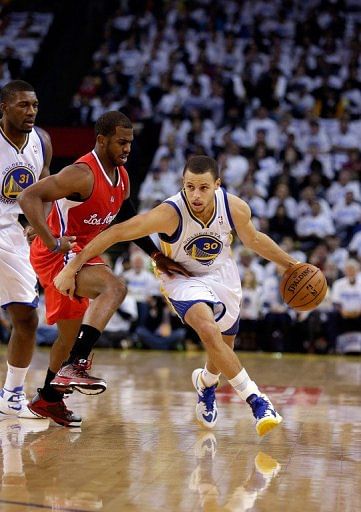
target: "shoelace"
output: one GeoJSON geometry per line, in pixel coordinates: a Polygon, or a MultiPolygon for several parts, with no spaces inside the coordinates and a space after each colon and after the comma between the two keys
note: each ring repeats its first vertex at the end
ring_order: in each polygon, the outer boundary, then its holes
{"type": "Polygon", "coordinates": [[[202,390],[202,402],[204,402],[206,406],[206,410],[207,412],[211,412],[213,410],[213,406],[215,398],[215,390],[217,386],[213,385],[214,386],[207,387],[202,390]]]}
{"type": "Polygon", "coordinates": [[[12,401],[16,402],[20,402],[26,400],[26,396],[24,392],[20,393],[14,393],[12,396],[12,401]]]}

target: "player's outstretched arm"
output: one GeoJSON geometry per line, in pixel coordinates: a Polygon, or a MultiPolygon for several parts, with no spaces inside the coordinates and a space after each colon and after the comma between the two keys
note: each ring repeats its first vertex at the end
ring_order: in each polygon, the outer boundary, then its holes
{"type": "Polygon", "coordinates": [[[134,240],[155,233],[164,233],[171,235],[177,228],[179,220],[176,211],[169,205],[165,204],[161,204],[154,209],[142,214],[137,215],[126,221],[112,226],[98,235],[84,247],[84,249],[74,257],[54,279],[54,285],[62,294],[72,296],[74,295],[75,287],[75,275],[88,260],[105,252],[111,246],[118,242],[134,240]]]}
{"type": "Polygon", "coordinates": [[[228,194],[229,205],[232,217],[238,237],[246,247],[252,250],[267,260],[272,261],[286,270],[289,267],[298,263],[298,262],[284,251],[267,235],[259,231],[257,231],[251,220],[251,212],[247,203],[234,195],[228,194]]]}

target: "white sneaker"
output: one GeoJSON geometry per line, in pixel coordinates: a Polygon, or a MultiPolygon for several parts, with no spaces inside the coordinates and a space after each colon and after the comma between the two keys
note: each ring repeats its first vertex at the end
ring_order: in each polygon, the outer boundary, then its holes
{"type": "Polygon", "coordinates": [[[205,386],[202,381],[201,376],[203,369],[199,368],[194,370],[192,374],[192,381],[198,395],[198,402],[196,406],[196,416],[198,421],[204,426],[208,428],[213,428],[217,422],[218,413],[215,392],[218,382],[212,386],[208,387],[205,386]]]}
{"type": "Polygon", "coordinates": [[[0,389],[0,415],[15,416],[20,418],[33,419],[41,419],[41,417],[33,413],[28,407],[28,401],[24,392],[21,388],[15,388],[14,390],[10,391],[4,388],[0,389]]]}

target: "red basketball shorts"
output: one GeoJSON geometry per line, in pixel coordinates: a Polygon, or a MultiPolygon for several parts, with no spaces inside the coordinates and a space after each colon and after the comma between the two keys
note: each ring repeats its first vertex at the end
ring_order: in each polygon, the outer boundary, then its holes
{"type": "MultiPolygon", "coordinates": [[[[89,304],[89,298],[74,297],[72,300],[67,296],[61,294],[55,287],[53,281],[56,276],[64,267],[74,253],[80,252],[81,247],[76,246],[71,253],[64,254],[58,253],[51,253],[38,236],[31,244],[30,255],[30,261],[38,277],[40,284],[44,288],[47,324],[54,324],[60,320],[77,319],[82,318],[89,304]]],[[[95,257],[88,261],[86,265],[104,264],[104,261],[99,257],[95,257]]]]}

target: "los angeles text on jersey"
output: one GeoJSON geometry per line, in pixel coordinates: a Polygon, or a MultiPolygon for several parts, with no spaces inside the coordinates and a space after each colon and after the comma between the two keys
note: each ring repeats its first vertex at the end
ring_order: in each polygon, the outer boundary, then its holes
{"type": "Polygon", "coordinates": [[[1,172],[1,180],[2,184],[1,189],[0,202],[7,204],[12,204],[16,202],[17,197],[24,189],[33,184],[36,180],[36,168],[31,163],[22,161],[17,161],[8,166],[3,170],[1,172]]]}
{"type": "Polygon", "coordinates": [[[104,219],[100,217],[99,219],[98,214],[94,213],[96,214],[91,214],[89,218],[82,221],[86,224],[93,225],[102,225],[109,224],[113,221],[117,214],[113,215],[109,212],[104,219]]]}

